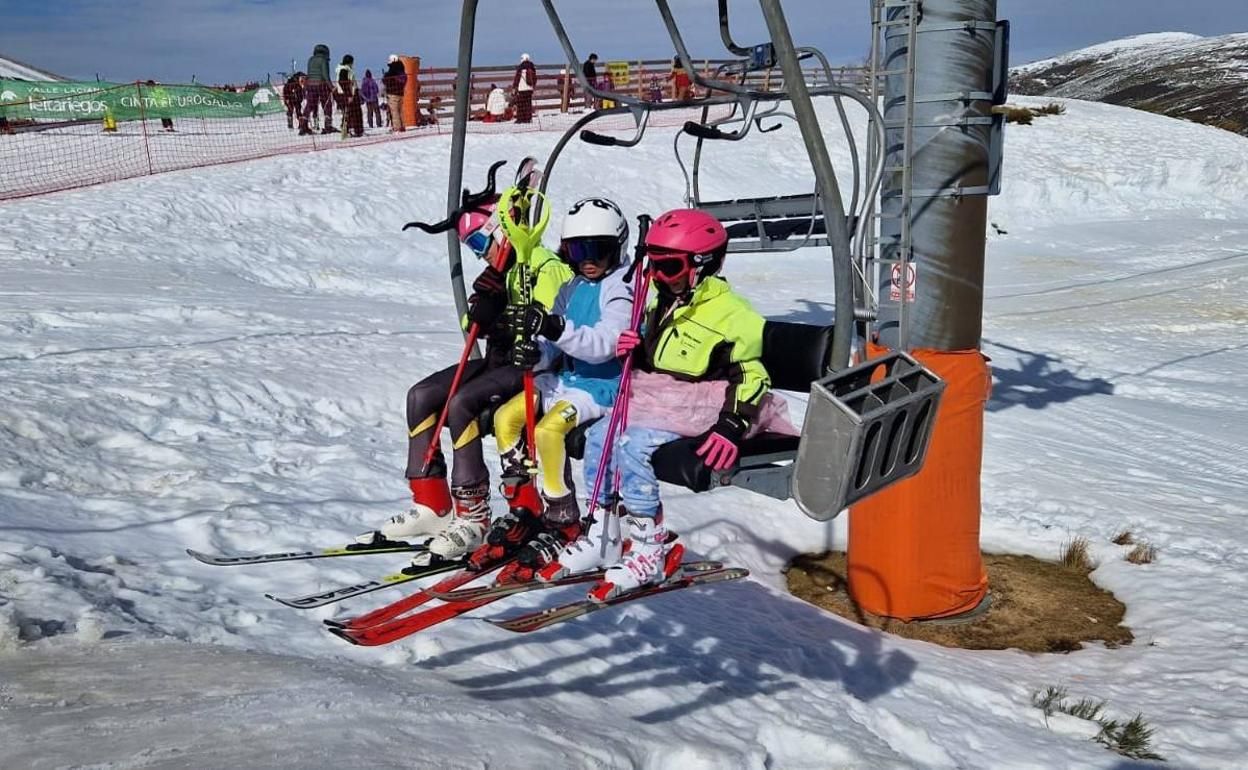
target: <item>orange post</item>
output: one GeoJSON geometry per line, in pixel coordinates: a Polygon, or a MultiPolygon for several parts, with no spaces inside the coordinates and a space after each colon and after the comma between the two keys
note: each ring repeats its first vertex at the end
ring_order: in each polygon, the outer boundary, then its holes
{"type": "Polygon", "coordinates": [[[400,59],[403,64],[407,79],[402,102],[402,114],[404,127],[415,127],[419,125],[418,105],[420,90],[419,75],[420,57],[408,56],[401,56],[400,59]]]}
{"type": "MultiPolygon", "coordinates": [[[[976,608],[989,590],[979,546],[981,507],[980,487],[984,409],[991,390],[991,374],[980,350],[943,351],[914,349],[911,354],[947,382],[936,417],[926,459],[920,472],[850,507],[848,546],[848,577],[851,596],[867,613],[906,620],[956,616],[976,608]]],[[[868,352],[873,358],[886,350],[873,344],[868,352]]]]}

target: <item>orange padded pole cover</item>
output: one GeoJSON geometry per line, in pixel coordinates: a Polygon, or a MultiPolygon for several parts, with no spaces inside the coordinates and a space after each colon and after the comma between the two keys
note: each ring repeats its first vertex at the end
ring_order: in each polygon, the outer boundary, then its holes
{"type": "Polygon", "coordinates": [[[406,56],[401,56],[400,59],[403,64],[407,79],[402,102],[402,110],[403,126],[408,127],[416,127],[418,123],[418,103],[420,90],[419,75],[420,57],[406,56]]]}
{"type": "MultiPolygon", "coordinates": [[[[979,547],[981,508],[980,483],[985,405],[991,390],[991,376],[987,361],[979,350],[948,351],[916,350],[910,354],[946,381],[923,468],[914,476],[897,483],[851,507],[848,534],[848,577],[851,596],[863,609],[872,614],[906,620],[954,616],[974,609],[986,595],[988,585],[979,547]]],[[[873,358],[887,350],[872,344],[868,352],[873,358]]]]}

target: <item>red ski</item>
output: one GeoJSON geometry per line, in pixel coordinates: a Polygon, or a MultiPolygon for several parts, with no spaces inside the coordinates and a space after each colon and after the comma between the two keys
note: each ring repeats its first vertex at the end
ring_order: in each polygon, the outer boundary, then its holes
{"type": "Polygon", "coordinates": [[[364,629],[386,623],[406,614],[443,594],[447,593],[501,568],[514,559],[510,556],[484,569],[475,571],[464,569],[445,578],[431,586],[364,614],[339,620],[323,620],[324,624],[333,632],[364,629]]]}
{"type": "MultiPolygon", "coordinates": [[[[512,595],[519,593],[593,582],[602,578],[605,570],[595,570],[545,582],[535,580],[499,585],[484,586],[479,589],[466,589],[475,593],[457,593],[471,598],[449,601],[445,604],[366,628],[330,628],[330,632],[353,644],[363,646],[378,646],[388,644],[512,595]]],[[[711,561],[699,561],[682,564],[682,574],[705,574],[723,570],[723,563],[711,561]]]]}

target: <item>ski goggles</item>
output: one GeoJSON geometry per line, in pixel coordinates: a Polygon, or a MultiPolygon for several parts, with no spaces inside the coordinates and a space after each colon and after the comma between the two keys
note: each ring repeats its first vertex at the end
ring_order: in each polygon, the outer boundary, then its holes
{"type": "Polygon", "coordinates": [[[661,280],[674,283],[692,271],[691,255],[687,252],[659,247],[648,247],[646,251],[649,267],[652,273],[661,280]]]}
{"type": "Polygon", "coordinates": [[[564,261],[572,265],[577,265],[586,261],[598,262],[607,261],[614,261],[619,257],[620,244],[618,240],[613,238],[579,238],[561,241],[559,254],[564,261]]]}
{"type": "Polygon", "coordinates": [[[480,228],[470,233],[463,239],[463,243],[479,258],[484,258],[488,252],[492,241],[496,240],[496,233],[499,228],[499,223],[491,218],[480,228]]]}

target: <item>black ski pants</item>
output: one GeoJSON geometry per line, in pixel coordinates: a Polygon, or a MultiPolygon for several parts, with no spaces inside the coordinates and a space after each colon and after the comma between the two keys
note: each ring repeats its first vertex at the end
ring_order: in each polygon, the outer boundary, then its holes
{"type": "Polygon", "coordinates": [[[409,434],[407,478],[418,478],[434,474],[446,467],[441,451],[447,442],[442,442],[428,472],[423,467],[423,459],[429,445],[440,412],[445,405],[448,411],[446,423],[449,429],[452,452],[451,486],[470,486],[488,482],[489,472],[484,463],[479,416],[490,405],[498,405],[508,400],[523,389],[523,369],[508,364],[492,365],[486,360],[478,359],[467,362],[463,379],[454,397],[447,404],[447,396],[456,369],[454,365],[430,375],[410,388],[407,395],[407,418],[409,434]]]}

